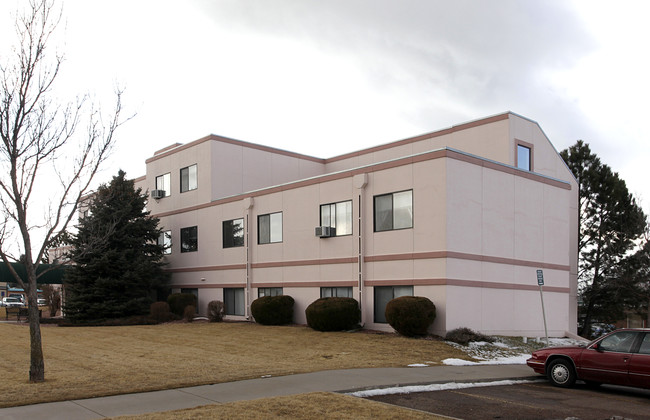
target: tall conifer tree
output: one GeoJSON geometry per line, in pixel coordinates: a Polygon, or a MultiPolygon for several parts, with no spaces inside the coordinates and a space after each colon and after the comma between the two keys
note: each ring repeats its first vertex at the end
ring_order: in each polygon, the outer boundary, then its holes
{"type": "Polygon", "coordinates": [[[582,300],[580,308],[582,321],[581,330],[583,335],[589,335],[593,319],[608,322],[616,321],[626,309],[631,309],[644,291],[634,276],[630,276],[631,255],[646,229],[647,225],[646,216],[626,187],[626,183],[591,151],[589,145],[580,140],[574,145],[560,153],[566,163],[577,179],[579,186],[579,294],[582,300]]]}
{"type": "Polygon", "coordinates": [[[158,226],[159,220],[151,216],[145,208],[148,197],[139,189],[135,190],[133,181],[125,179],[125,172],[120,171],[108,185],[102,185],[93,196],[86,216],[80,220],[79,230],[72,240],[73,250],[70,257],[74,263],[66,276],[65,316],[73,322],[110,319],[146,314],[156,291],[166,283],[167,276],[162,269],[164,265],[163,259],[164,247],[157,241],[162,232],[158,226]]]}

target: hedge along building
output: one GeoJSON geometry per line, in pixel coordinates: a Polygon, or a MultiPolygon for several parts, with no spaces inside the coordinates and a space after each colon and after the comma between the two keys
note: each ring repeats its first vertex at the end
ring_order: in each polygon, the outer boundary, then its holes
{"type": "Polygon", "coordinates": [[[492,334],[536,336],[545,333],[536,270],[544,270],[544,299],[549,334],[555,337],[576,329],[578,184],[538,124],[511,112],[325,160],[212,135],[185,145],[177,144],[159,151],[147,161],[146,177],[136,179],[136,184],[151,194],[148,208],[166,232],[160,240],[171,246],[167,256],[173,291],[194,292],[198,297],[200,313],[206,313],[208,301],[223,300],[230,319],[250,319],[250,302],[263,295],[284,294],[295,298],[294,322],[306,323],[304,310],[313,301],[324,296],[347,296],[359,300],[365,328],[390,330],[383,313],[388,300],[403,295],[427,296],[437,307],[437,316],[430,330],[438,335],[460,326],[492,334]]]}

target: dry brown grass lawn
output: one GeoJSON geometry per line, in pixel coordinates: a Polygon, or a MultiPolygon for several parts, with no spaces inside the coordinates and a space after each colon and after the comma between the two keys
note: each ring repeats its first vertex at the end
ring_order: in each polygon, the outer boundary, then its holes
{"type": "Polygon", "coordinates": [[[204,406],[192,409],[180,410],[136,416],[126,416],[116,417],[111,420],[138,420],[225,419],[231,420],[264,419],[280,419],[303,420],[321,419],[360,420],[392,419],[409,420],[425,420],[448,419],[448,417],[441,417],[431,414],[344,395],[321,392],[291,396],[271,398],[204,406]]]}
{"type": "Polygon", "coordinates": [[[0,324],[0,346],[2,350],[3,379],[0,383],[0,407],[155,390],[256,378],[266,375],[276,376],[332,369],[403,366],[413,363],[433,362],[437,363],[446,358],[468,358],[465,354],[440,341],[405,338],[391,334],[347,333],[322,333],[303,326],[274,327],[248,323],[174,323],[151,326],[108,327],[80,327],[68,328],[42,325],[46,382],[32,385],[28,381],[29,357],[29,329],[27,325],[0,324]]]}

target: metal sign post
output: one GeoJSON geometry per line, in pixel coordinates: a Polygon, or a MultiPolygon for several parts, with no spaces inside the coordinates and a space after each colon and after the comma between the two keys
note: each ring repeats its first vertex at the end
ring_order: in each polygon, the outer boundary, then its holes
{"type": "Polygon", "coordinates": [[[542,309],[542,313],[544,322],[545,334],[546,342],[547,346],[549,346],[549,342],[548,335],[546,319],[545,314],[545,310],[543,298],[543,291],[542,291],[544,283],[543,272],[543,270],[539,269],[536,271],[537,275],[537,281],[539,286],[542,309]]]}

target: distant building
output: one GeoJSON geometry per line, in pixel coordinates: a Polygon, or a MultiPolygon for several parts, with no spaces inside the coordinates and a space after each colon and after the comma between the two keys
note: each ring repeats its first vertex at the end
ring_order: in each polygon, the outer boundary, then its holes
{"type": "Polygon", "coordinates": [[[160,219],[165,232],[159,241],[170,246],[167,258],[173,290],[197,294],[200,313],[205,313],[210,300],[224,300],[230,319],[250,319],[250,303],[260,296],[282,294],[295,298],[295,323],[305,323],[305,307],[320,297],[345,296],[357,299],[362,309],[362,323],[368,329],[391,330],[383,315],[387,301],[402,295],[427,296],[437,307],[437,317],[430,331],[439,335],[458,327],[467,327],[489,334],[538,336],[545,334],[536,269],[544,270],[544,298],[549,335],[557,336],[576,331],[578,192],[575,179],[537,123],[513,113],[506,113],[336,157],[322,159],[213,135],[183,145],[177,144],[159,151],[146,161],[146,175],[135,182],[152,196],[147,209],[160,219]]]}

